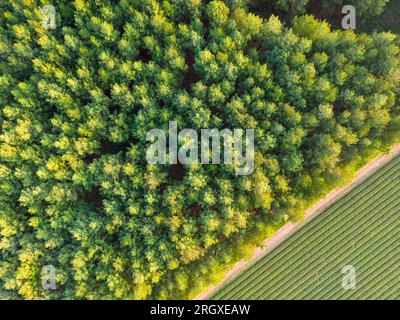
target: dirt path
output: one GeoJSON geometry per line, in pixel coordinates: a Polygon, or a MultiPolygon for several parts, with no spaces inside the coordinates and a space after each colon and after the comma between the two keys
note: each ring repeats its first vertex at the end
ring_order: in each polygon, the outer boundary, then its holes
{"type": "Polygon", "coordinates": [[[262,247],[256,248],[253,257],[249,260],[242,260],[235,264],[234,267],[227,272],[223,280],[217,285],[212,285],[207,291],[196,296],[194,300],[205,300],[213,293],[244,268],[262,256],[269,252],[298,229],[306,222],[324,211],[324,209],[338,199],[345,193],[381,167],[400,154],[400,144],[396,144],[389,153],[376,158],[357,172],[356,176],[350,183],[343,187],[334,190],[305,212],[305,217],[304,222],[298,222],[296,223],[290,222],[280,229],[270,238],[266,239],[262,247]]]}

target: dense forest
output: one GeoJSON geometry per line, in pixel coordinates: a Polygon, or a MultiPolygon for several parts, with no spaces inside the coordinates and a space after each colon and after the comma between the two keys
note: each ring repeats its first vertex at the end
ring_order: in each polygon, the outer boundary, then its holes
{"type": "MultiPolygon", "coordinates": [[[[125,0],[117,1],[77,0],[73,1],[1,0],[0,5],[0,295],[4,298],[44,299],[162,299],[191,297],[221,273],[221,269],[245,253],[247,247],[237,244],[254,233],[261,234],[270,226],[302,217],[298,208],[330,189],[332,181],[340,179],[343,173],[339,168],[372,151],[381,149],[400,130],[400,72],[399,37],[391,33],[366,34],[332,29],[328,22],[303,14],[309,1],[276,1],[275,15],[266,15],[258,1],[146,0],[125,0]],[[168,121],[177,121],[179,128],[255,128],[255,169],[253,175],[237,176],[232,165],[151,165],[146,162],[146,133],[153,128],[168,129],[168,121]],[[56,268],[56,290],[45,290],[41,285],[42,267],[50,264],[56,268]],[[55,6],[57,28],[44,29],[42,7],[48,4],[55,6]]],[[[371,13],[371,4],[380,13],[387,1],[360,1],[360,14],[371,13]]],[[[319,1],[329,10],[344,1],[319,1]]]]}

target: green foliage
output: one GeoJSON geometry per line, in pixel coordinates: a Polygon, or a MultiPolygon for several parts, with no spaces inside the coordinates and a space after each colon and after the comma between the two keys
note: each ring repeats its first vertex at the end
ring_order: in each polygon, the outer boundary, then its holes
{"type": "Polygon", "coordinates": [[[342,8],[346,5],[353,5],[356,9],[358,24],[358,30],[363,29],[361,30],[369,29],[369,25],[375,21],[377,17],[381,15],[390,0],[279,0],[273,1],[249,0],[251,10],[263,15],[276,14],[289,23],[291,24],[293,17],[307,13],[311,13],[330,22],[335,27],[341,28],[342,8]]]}
{"type": "Polygon", "coordinates": [[[344,160],[373,146],[378,148],[385,137],[399,129],[398,89],[400,80],[398,38],[392,34],[357,35],[352,32],[331,31],[327,24],[306,16],[295,20],[293,29],[286,29],[276,16],[264,20],[248,12],[239,1],[168,0],[118,1],[53,1],[57,14],[57,29],[48,31],[41,26],[43,0],[7,0],[0,3],[0,264],[0,291],[2,296],[32,298],[159,298],[186,297],[193,284],[221,265],[233,262],[240,254],[232,244],[241,237],[298,216],[293,211],[302,199],[311,198],[329,185],[327,179],[344,160]],[[180,166],[150,166],[146,160],[146,133],[153,128],[168,129],[168,121],[177,121],[180,128],[256,128],[256,159],[254,175],[238,177],[229,165],[180,166]],[[57,289],[45,291],[41,285],[41,267],[52,264],[56,269],[57,289]]]}
{"type": "Polygon", "coordinates": [[[257,299],[280,300],[347,300],[396,299],[400,288],[398,264],[400,260],[398,253],[400,246],[400,217],[399,213],[400,201],[398,194],[400,190],[400,156],[388,164],[348,193],[318,217],[306,223],[303,227],[270,253],[253,264],[214,294],[212,299],[237,300],[257,299]],[[341,271],[346,264],[356,268],[357,290],[342,290],[341,281],[345,275],[341,271]]]}
{"type": "Polygon", "coordinates": [[[375,16],[379,16],[383,12],[385,7],[390,0],[349,0],[351,1],[343,0],[331,0],[329,1],[322,1],[322,10],[326,10],[326,14],[333,13],[336,8],[341,8],[346,5],[353,5],[356,9],[358,17],[365,21],[366,20],[370,19],[375,16]]]}
{"type": "Polygon", "coordinates": [[[398,34],[400,33],[400,24],[399,20],[400,12],[400,0],[390,0],[383,13],[377,18],[373,20],[366,26],[365,30],[372,31],[376,30],[381,31],[390,31],[394,32],[398,34]]]}

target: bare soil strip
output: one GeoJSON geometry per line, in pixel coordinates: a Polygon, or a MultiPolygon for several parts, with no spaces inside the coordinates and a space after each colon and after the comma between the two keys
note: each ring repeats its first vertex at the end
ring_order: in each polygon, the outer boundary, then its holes
{"type": "Polygon", "coordinates": [[[235,264],[233,268],[228,271],[223,279],[217,285],[213,285],[205,292],[200,294],[193,299],[196,300],[203,300],[207,299],[217,290],[233,277],[249,265],[262,256],[266,255],[278,245],[292,234],[306,222],[323,212],[326,208],[337,200],[348,191],[396,157],[400,155],[400,144],[396,144],[389,153],[383,155],[376,158],[357,172],[356,176],[350,183],[343,187],[334,190],[305,212],[305,217],[303,222],[290,222],[277,231],[273,236],[266,239],[261,247],[255,249],[253,257],[249,260],[241,260],[235,264]]]}

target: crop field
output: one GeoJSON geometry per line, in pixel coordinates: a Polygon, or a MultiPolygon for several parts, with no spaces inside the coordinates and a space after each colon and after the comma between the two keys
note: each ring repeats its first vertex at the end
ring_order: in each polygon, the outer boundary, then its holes
{"type": "Polygon", "coordinates": [[[247,268],[216,292],[211,299],[260,299],[264,300],[283,299],[400,299],[400,157],[397,157],[329,207],[326,211],[307,223],[279,246],[247,268]],[[342,281],[346,275],[342,269],[347,266],[355,267],[355,288],[345,290],[342,286],[342,281]]]}

